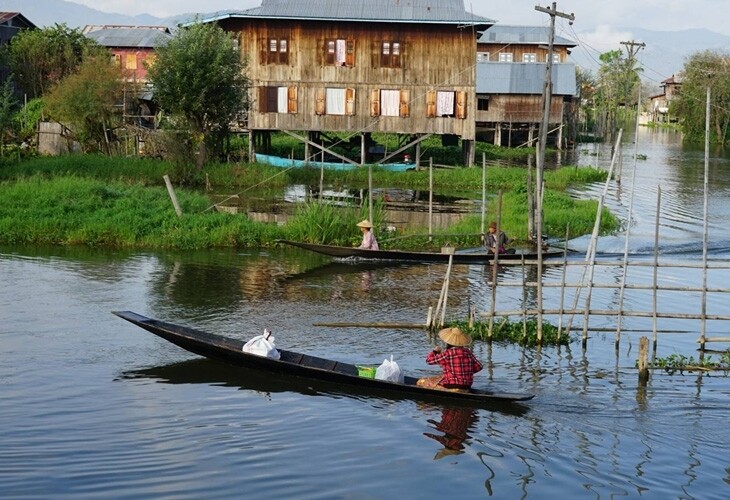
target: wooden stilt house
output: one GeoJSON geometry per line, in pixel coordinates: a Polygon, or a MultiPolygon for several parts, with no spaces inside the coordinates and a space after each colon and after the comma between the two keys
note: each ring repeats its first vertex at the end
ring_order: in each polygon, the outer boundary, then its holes
{"type": "Polygon", "coordinates": [[[397,149],[377,158],[377,162],[400,160],[405,153],[415,152],[414,159],[418,162],[421,141],[435,134],[442,136],[444,142],[461,143],[464,164],[472,164],[474,159],[476,70],[475,65],[476,41],[494,21],[466,12],[462,0],[262,0],[262,6],[243,11],[220,13],[202,22],[217,22],[223,29],[236,33],[242,55],[248,59],[251,107],[248,117],[252,160],[255,152],[265,150],[270,131],[282,131],[304,142],[306,158],[316,158],[323,154],[356,164],[375,162],[369,155],[377,146],[372,134],[378,132],[398,134],[403,139],[397,149]],[[351,156],[336,152],[329,146],[342,140],[343,132],[355,152],[351,156]],[[330,133],[338,133],[337,140],[327,140],[330,133]]]}
{"type": "MultiPolygon", "coordinates": [[[[535,145],[543,112],[542,99],[548,54],[549,28],[536,26],[511,26],[493,25],[479,39],[477,49],[476,130],[480,138],[502,146],[535,145]]],[[[548,141],[560,148],[563,142],[565,125],[568,120],[570,104],[577,96],[575,64],[567,61],[570,50],[577,44],[557,35],[554,39],[552,58],[552,95],[550,108],[548,141]]]]}

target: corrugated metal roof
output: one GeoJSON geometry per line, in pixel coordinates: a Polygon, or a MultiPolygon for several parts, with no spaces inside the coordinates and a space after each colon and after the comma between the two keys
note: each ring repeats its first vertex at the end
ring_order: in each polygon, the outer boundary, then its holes
{"type": "Polygon", "coordinates": [[[242,11],[222,11],[210,18],[202,19],[204,23],[232,17],[273,18],[311,20],[343,20],[359,22],[395,22],[474,25],[475,24],[494,24],[493,20],[475,15],[465,10],[463,0],[262,0],[262,6],[242,11]]]}
{"type": "Polygon", "coordinates": [[[165,44],[172,36],[169,32],[165,32],[155,28],[135,27],[124,28],[120,27],[114,28],[104,28],[88,32],[86,36],[101,45],[107,47],[127,47],[154,48],[165,44]]]}
{"type": "MultiPolygon", "coordinates": [[[[480,43],[521,44],[542,44],[547,45],[549,41],[550,30],[549,27],[535,26],[507,26],[498,24],[492,26],[485,31],[477,42],[480,43]]],[[[554,39],[554,45],[572,47],[578,46],[575,42],[566,38],[556,35],[554,39]]]]}
{"type": "MultiPolygon", "coordinates": [[[[546,63],[517,63],[481,62],[476,64],[476,94],[542,94],[545,79],[546,63]]],[[[573,96],[577,95],[576,78],[576,69],[574,64],[570,63],[552,64],[553,95],[566,95],[573,96]]]]}
{"type": "Polygon", "coordinates": [[[18,12],[0,12],[0,24],[8,24],[15,27],[20,27],[35,28],[36,26],[24,16],[18,12]]]}

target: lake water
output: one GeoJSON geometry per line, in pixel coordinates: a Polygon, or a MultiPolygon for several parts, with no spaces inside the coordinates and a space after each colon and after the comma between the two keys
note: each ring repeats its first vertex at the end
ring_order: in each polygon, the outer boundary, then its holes
{"type": "MultiPolygon", "coordinates": [[[[421,323],[438,299],[445,273],[444,265],[395,265],[384,267],[340,264],[294,249],[154,253],[68,249],[0,248],[0,360],[0,497],[5,498],[478,498],[677,498],[724,499],[730,497],[729,411],[730,379],[723,373],[673,373],[654,371],[646,388],[639,387],[636,366],[639,336],[652,329],[652,318],[626,318],[619,348],[615,349],[612,317],[590,317],[592,330],[585,350],[577,335],[568,347],[539,349],[477,342],[474,351],[486,364],[476,383],[500,390],[535,393],[534,399],[520,408],[453,407],[347,393],[335,386],[302,380],[288,380],[230,367],[194,356],[110,314],[114,310],[129,310],[243,339],[271,328],[280,347],[350,362],[379,363],[391,355],[410,374],[433,374],[423,360],[433,341],[422,329],[328,328],[316,323],[357,322],[421,323]]],[[[606,204],[628,222],[631,259],[653,260],[657,189],[662,188],[659,254],[673,262],[702,262],[703,152],[683,150],[676,134],[642,131],[636,173],[633,177],[633,146],[627,144],[620,187],[612,182],[606,204]],[[632,177],[637,185],[629,217],[632,177]]],[[[711,260],[725,263],[730,257],[729,214],[730,159],[718,153],[711,159],[709,250],[711,260]]],[[[465,317],[470,307],[487,311],[491,292],[488,270],[480,266],[456,266],[451,281],[447,317],[465,317]]],[[[698,321],[659,321],[659,328],[678,331],[659,335],[656,356],[676,354],[697,357],[698,321]]],[[[659,299],[661,310],[699,312],[699,293],[661,292],[659,299]]],[[[701,270],[663,266],[659,282],[699,285],[701,270]]],[[[534,302],[533,290],[499,287],[499,302],[508,308],[534,302]]],[[[619,235],[599,240],[602,258],[621,258],[625,240],[619,235]]],[[[616,305],[616,289],[594,289],[590,308],[601,309],[616,305]]],[[[626,309],[646,310],[652,306],[650,295],[636,289],[625,296],[626,309]]],[[[730,315],[727,294],[713,293],[707,298],[707,313],[730,315]]],[[[617,281],[623,272],[620,265],[599,268],[596,282],[617,281]]],[[[653,267],[640,267],[628,273],[629,282],[653,282],[653,267]]],[[[727,288],[728,270],[711,271],[708,287],[727,288]]],[[[728,337],[728,321],[708,322],[708,335],[728,337]]],[[[502,268],[500,281],[522,280],[520,268],[502,268]]],[[[562,266],[545,269],[546,283],[562,279],[562,266]]],[[[559,303],[558,289],[545,289],[545,308],[559,303]]],[[[603,184],[576,192],[576,196],[600,196],[603,184]]],[[[596,164],[589,147],[578,159],[579,164],[596,164]]],[[[577,251],[587,247],[587,237],[569,242],[577,251]]]]}

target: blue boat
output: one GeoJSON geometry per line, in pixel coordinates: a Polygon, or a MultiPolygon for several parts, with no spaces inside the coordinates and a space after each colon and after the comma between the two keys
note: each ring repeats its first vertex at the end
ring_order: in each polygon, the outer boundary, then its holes
{"type": "MultiPolygon", "coordinates": [[[[352,170],[360,168],[367,168],[359,165],[345,162],[332,162],[312,161],[284,158],[275,156],[256,153],[255,158],[257,162],[284,168],[300,168],[304,167],[317,168],[322,168],[336,170],[352,170]]],[[[416,167],[414,163],[388,163],[386,164],[373,164],[375,168],[380,168],[385,170],[401,172],[413,169],[416,167]]]]}

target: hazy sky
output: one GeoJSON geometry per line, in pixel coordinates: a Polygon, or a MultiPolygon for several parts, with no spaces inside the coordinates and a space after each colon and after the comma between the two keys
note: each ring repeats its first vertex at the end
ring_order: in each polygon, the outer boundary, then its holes
{"type": "MultiPolygon", "coordinates": [[[[635,26],[658,31],[672,31],[690,28],[704,28],[730,36],[730,0],[562,0],[556,2],[558,11],[576,14],[574,28],[578,31],[594,30],[600,27],[607,33],[620,26],[635,26]]],[[[67,0],[86,5],[101,11],[133,15],[145,13],[160,17],[167,17],[183,13],[200,12],[211,12],[219,10],[241,10],[261,5],[261,0],[67,0]]],[[[498,21],[503,24],[523,24],[532,25],[547,24],[548,16],[535,10],[536,5],[549,6],[553,2],[529,0],[494,1],[490,0],[465,0],[466,9],[476,14],[498,21]]],[[[566,34],[569,33],[566,22],[566,34]]]]}

